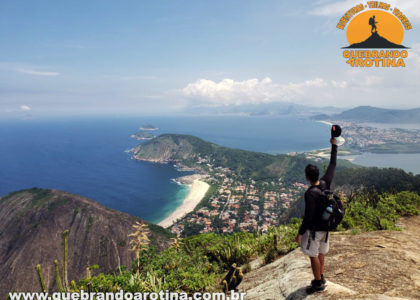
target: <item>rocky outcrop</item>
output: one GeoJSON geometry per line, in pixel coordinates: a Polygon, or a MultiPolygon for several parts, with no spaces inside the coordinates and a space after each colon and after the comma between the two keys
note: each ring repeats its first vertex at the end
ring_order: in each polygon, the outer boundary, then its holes
{"type": "MultiPolygon", "coordinates": [[[[61,271],[63,256],[62,233],[68,229],[69,233],[68,246],[69,280],[77,280],[85,276],[87,267],[96,264],[100,266],[96,272],[110,272],[116,270],[120,264],[130,268],[135,255],[129,248],[129,241],[128,234],[134,231],[132,225],[141,220],[128,214],[107,208],[87,198],[55,190],[32,189],[11,194],[0,199],[0,297],[11,291],[40,291],[35,269],[36,264],[41,264],[45,281],[50,289],[54,284],[54,259],[59,261],[61,271]]],[[[152,243],[160,249],[166,248],[169,243],[169,238],[165,236],[165,230],[153,224],[150,236],[152,243]],[[161,233],[155,232],[160,229],[161,233]]]]}
{"type": "Polygon", "coordinates": [[[309,260],[297,249],[272,263],[247,273],[240,287],[240,291],[247,292],[246,300],[256,299],[260,300],[303,299],[419,299],[420,291],[420,223],[420,216],[401,220],[402,231],[385,231],[364,233],[359,235],[341,234],[332,234],[330,242],[331,251],[326,258],[326,270],[327,288],[324,292],[308,296],[304,290],[313,278],[311,271],[309,260]]]}

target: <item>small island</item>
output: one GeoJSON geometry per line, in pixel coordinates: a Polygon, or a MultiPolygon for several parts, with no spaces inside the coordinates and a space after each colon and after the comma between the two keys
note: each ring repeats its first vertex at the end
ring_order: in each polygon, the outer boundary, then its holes
{"type": "Polygon", "coordinates": [[[132,138],[139,140],[150,140],[154,138],[156,136],[149,131],[141,130],[136,133],[131,135],[132,138]]]}
{"type": "Polygon", "coordinates": [[[142,125],[140,128],[141,131],[154,131],[160,129],[150,124],[144,124],[146,125],[142,125]]]}

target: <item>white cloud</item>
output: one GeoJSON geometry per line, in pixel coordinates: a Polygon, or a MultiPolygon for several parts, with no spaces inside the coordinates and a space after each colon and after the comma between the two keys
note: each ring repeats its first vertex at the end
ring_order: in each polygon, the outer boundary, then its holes
{"type": "Polygon", "coordinates": [[[30,69],[16,69],[17,72],[33,75],[42,76],[57,76],[61,74],[58,72],[42,71],[38,71],[30,69]]]}
{"type": "Polygon", "coordinates": [[[20,107],[21,111],[30,111],[31,109],[29,106],[25,105],[21,105],[20,107]]]}
{"type": "MultiPolygon", "coordinates": [[[[340,17],[346,13],[352,7],[357,4],[363,3],[364,2],[356,2],[353,0],[346,0],[342,1],[336,1],[325,3],[325,1],[319,2],[311,14],[323,16],[331,16],[340,17]]],[[[388,2],[391,6],[399,9],[406,15],[409,20],[414,21],[420,21],[420,8],[418,0],[393,0],[388,2]]]]}
{"type": "Polygon", "coordinates": [[[348,82],[346,81],[338,81],[332,80],[331,83],[333,87],[344,88],[346,88],[348,86],[348,82]]]}
{"type": "Polygon", "coordinates": [[[280,84],[274,83],[271,78],[267,77],[261,80],[255,78],[242,81],[237,81],[227,78],[217,82],[207,79],[200,79],[193,83],[188,84],[185,88],[181,89],[181,94],[196,101],[206,102],[215,105],[236,105],[249,104],[266,103],[282,101],[288,101],[305,102],[304,100],[316,94],[326,96],[328,96],[330,89],[344,88],[347,86],[347,82],[327,81],[321,78],[317,78],[297,83],[280,84]]]}

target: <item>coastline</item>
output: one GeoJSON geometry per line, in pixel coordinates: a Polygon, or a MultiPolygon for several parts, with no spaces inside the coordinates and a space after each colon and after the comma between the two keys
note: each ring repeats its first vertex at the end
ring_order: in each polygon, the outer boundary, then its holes
{"type": "MultiPolygon", "coordinates": [[[[309,150],[310,151],[306,151],[300,152],[304,154],[309,158],[321,158],[328,159],[330,156],[330,147],[325,147],[325,148],[309,150]]],[[[337,146],[341,147],[342,146],[346,143],[345,137],[341,136],[336,138],[337,140],[337,146]]],[[[333,123],[323,120],[318,120],[314,121],[316,122],[330,126],[333,126],[333,123]]],[[[346,158],[342,157],[342,159],[345,159],[351,161],[355,159],[353,158],[346,158]]]]}
{"type": "Polygon", "coordinates": [[[199,203],[202,200],[210,186],[209,184],[205,182],[198,179],[194,179],[191,185],[190,191],[185,199],[181,205],[167,217],[163,220],[157,224],[163,227],[167,228],[171,226],[175,221],[183,217],[188,213],[194,210],[194,209],[199,203]]]}
{"type": "Polygon", "coordinates": [[[316,122],[328,125],[328,126],[332,126],[333,124],[333,123],[323,120],[317,120],[316,122]]]}

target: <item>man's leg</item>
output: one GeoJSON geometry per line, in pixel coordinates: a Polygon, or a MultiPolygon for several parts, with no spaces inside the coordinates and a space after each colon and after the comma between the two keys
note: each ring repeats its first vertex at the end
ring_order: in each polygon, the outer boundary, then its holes
{"type": "Polygon", "coordinates": [[[318,256],[318,257],[320,264],[320,274],[324,274],[324,258],[325,258],[324,254],[321,254],[321,252],[318,256]]]}
{"type": "Polygon", "coordinates": [[[321,280],[321,265],[320,261],[319,256],[315,257],[310,257],[311,265],[314,276],[316,280],[321,280]]]}
{"type": "Polygon", "coordinates": [[[320,262],[320,270],[322,276],[324,273],[324,267],[325,255],[328,253],[329,249],[329,240],[328,233],[322,234],[324,235],[320,235],[321,240],[320,243],[319,253],[318,257],[320,262]],[[327,234],[327,236],[325,235],[326,234],[327,234]]]}

